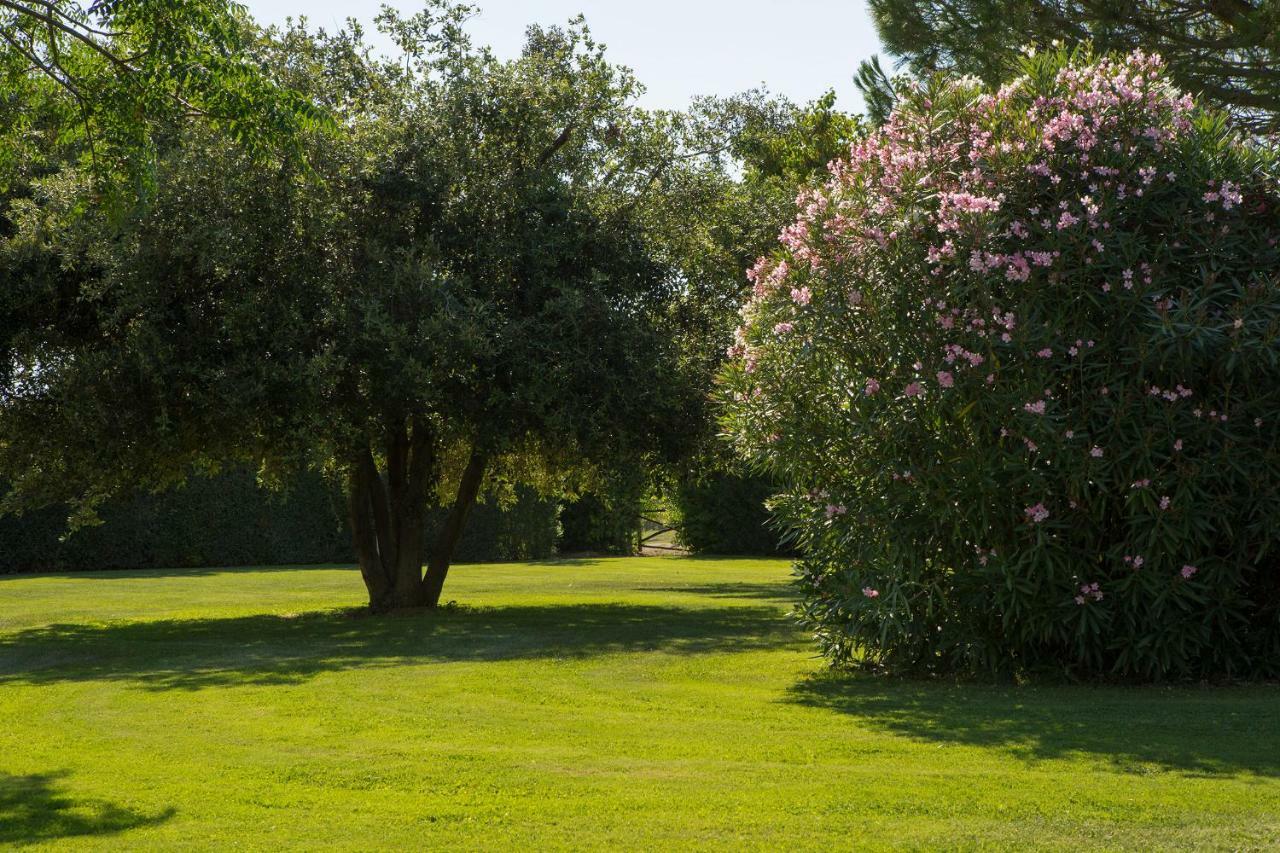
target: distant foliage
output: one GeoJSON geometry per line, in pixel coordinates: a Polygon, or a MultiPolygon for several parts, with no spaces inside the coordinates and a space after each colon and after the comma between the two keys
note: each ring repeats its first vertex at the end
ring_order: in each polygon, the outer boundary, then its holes
{"type": "MultiPolygon", "coordinates": [[[[109,501],[102,509],[103,524],[66,534],[67,510],[58,506],[0,519],[0,573],[326,563],[350,563],[351,550],[344,495],[317,475],[302,475],[283,492],[275,493],[259,488],[251,472],[237,471],[213,478],[194,478],[183,488],[109,501]]],[[[476,506],[456,552],[459,562],[478,562],[539,559],[552,556],[556,549],[558,504],[521,488],[514,502],[505,505],[491,499],[476,506]]],[[[438,522],[445,509],[432,508],[430,522],[438,522]]]]}
{"type": "Polygon", "coordinates": [[[771,515],[764,504],[777,489],[767,477],[714,473],[678,485],[672,498],[678,515],[677,529],[680,543],[694,553],[725,555],[774,555],[788,552],[780,544],[781,533],[772,522],[771,515]]]}
{"type": "Polygon", "coordinates": [[[834,165],[828,183],[801,197],[799,217],[781,235],[785,250],[751,270],[754,287],[725,377],[730,403],[726,423],[740,451],[788,484],[775,506],[802,546],[803,617],[829,658],[924,671],[1058,671],[1127,677],[1273,675],[1280,671],[1280,428],[1280,205],[1273,152],[1242,142],[1224,122],[1170,87],[1160,59],[1136,52],[1121,61],[1059,55],[1027,60],[1024,75],[991,95],[969,80],[934,83],[908,92],[887,125],[834,165]]]}
{"type": "Polygon", "coordinates": [[[626,500],[606,500],[595,494],[587,493],[563,506],[560,517],[561,535],[557,549],[561,554],[595,553],[629,555],[635,553],[641,505],[638,499],[626,500]]]}
{"type": "MultiPolygon", "coordinates": [[[[556,500],[541,496],[529,488],[519,487],[513,502],[504,504],[491,499],[475,505],[454,554],[455,561],[465,563],[540,560],[554,557],[558,550],[560,503],[556,500]]],[[[437,507],[429,512],[428,524],[440,524],[446,509],[437,507]]],[[[428,545],[428,559],[432,556],[428,545]]]]}

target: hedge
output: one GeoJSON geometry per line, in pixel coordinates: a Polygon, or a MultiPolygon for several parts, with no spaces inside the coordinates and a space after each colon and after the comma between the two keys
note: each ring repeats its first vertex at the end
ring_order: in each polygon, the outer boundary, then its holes
{"type": "Polygon", "coordinates": [[[715,473],[681,483],[673,496],[679,520],[677,526],[679,543],[694,553],[771,556],[793,553],[779,546],[779,533],[770,523],[771,516],[764,502],[779,490],[768,478],[721,473],[715,473]]]}
{"type": "MultiPolygon", "coordinates": [[[[90,570],[352,562],[352,553],[342,496],[318,475],[302,476],[281,494],[259,488],[251,472],[237,471],[214,478],[193,478],[185,487],[158,494],[147,494],[111,502],[102,509],[103,524],[67,535],[64,509],[53,508],[0,519],[0,573],[90,570]]],[[[476,505],[454,558],[463,562],[539,559],[552,556],[556,549],[558,504],[523,492],[513,506],[502,507],[492,501],[476,505]]]]}

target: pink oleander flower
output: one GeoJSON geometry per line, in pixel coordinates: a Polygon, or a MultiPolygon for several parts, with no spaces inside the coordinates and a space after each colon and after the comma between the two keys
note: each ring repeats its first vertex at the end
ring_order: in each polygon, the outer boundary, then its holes
{"type": "Polygon", "coordinates": [[[1047,359],[1052,357],[1053,353],[1051,348],[1046,347],[1037,352],[1037,356],[1043,359],[1047,359]]]}
{"type": "Polygon", "coordinates": [[[952,374],[946,371],[939,371],[936,375],[939,385],[943,388],[951,388],[954,384],[954,380],[952,374]]]}
{"type": "Polygon", "coordinates": [[[1046,409],[1046,405],[1044,400],[1037,400],[1030,403],[1024,404],[1024,410],[1032,414],[1043,415],[1046,409]]]}
{"type": "Polygon", "coordinates": [[[917,397],[922,395],[923,391],[922,385],[918,382],[913,381],[906,386],[903,393],[907,397],[917,397]]]}
{"type": "Polygon", "coordinates": [[[949,192],[942,195],[941,200],[944,207],[951,207],[957,210],[973,213],[981,213],[999,210],[1001,203],[1001,199],[978,196],[965,192],[949,192]]]}
{"type": "Polygon", "coordinates": [[[807,287],[801,287],[791,289],[791,297],[792,301],[801,306],[806,306],[810,304],[811,300],[811,290],[807,287]]]}
{"type": "Polygon", "coordinates": [[[838,516],[846,515],[847,509],[844,505],[836,504],[828,504],[825,509],[825,514],[827,519],[832,519],[838,516]]]}
{"type": "Polygon", "coordinates": [[[1046,520],[1051,515],[1043,503],[1038,503],[1028,507],[1023,511],[1033,523],[1040,523],[1046,520]]]}
{"type": "Polygon", "coordinates": [[[1160,498],[1159,504],[1159,508],[1163,511],[1167,511],[1171,505],[1171,498],[1166,495],[1160,498]]]}
{"type": "Polygon", "coordinates": [[[1104,596],[1097,582],[1085,584],[1080,585],[1080,594],[1075,597],[1075,602],[1079,605],[1083,605],[1089,600],[1099,601],[1103,600],[1104,596]]]}
{"type": "Polygon", "coordinates": [[[780,335],[787,334],[793,331],[794,327],[792,323],[788,322],[779,322],[774,327],[774,333],[780,335]]]}
{"type": "Polygon", "coordinates": [[[1183,579],[1190,579],[1198,572],[1198,568],[1194,565],[1186,564],[1180,569],[1180,574],[1183,579]]]}
{"type": "Polygon", "coordinates": [[[1103,449],[1096,445],[1091,448],[1090,452],[1090,456],[1094,458],[1102,458],[1104,454],[1103,449]]]}
{"type": "Polygon", "coordinates": [[[864,395],[869,396],[876,394],[880,390],[881,386],[879,382],[874,378],[869,378],[866,382],[863,391],[864,391],[864,395]]]}
{"type": "Polygon", "coordinates": [[[879,591],[873,588],[869,587],[862,587],[862,593],[866,598],[873,599],[879,596],[879,591]]]}

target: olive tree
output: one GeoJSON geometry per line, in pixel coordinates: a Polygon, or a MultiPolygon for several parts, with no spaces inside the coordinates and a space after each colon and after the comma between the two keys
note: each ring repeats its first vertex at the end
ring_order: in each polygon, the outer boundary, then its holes
{"type": "Polygon", "coordinates": [[[485,486],[669,451],[678,437],[670,414],[682,409],[685,385],[659,320],[676,282],[650,246],[639,212],[655,186],[649,161],[652,122],[632,105],[640,88],[629,72],[609,63],[580,19],[563,28],[530,28],[523,52],[508,62],[470,43],[463,28],[469,9],[440,1],[413,18],[386,13],[378,21],[402,49],[393,60],[374,59],[357,28],[335,34],[276,33],[260,56],[285,83],[337,117],[338,131],[308,137],[306,171],[286,160],[268,165],[225,144],[225,137],[207,128],[191,128],[160,160],[154,202],[125,226],[65,213],[83,204],[83,184],[71,169],[45,179],[8,213],[13,235],[4,244],[8,318],[22,317],[8,337],[0,395],[0,468],[13,482],[9,508],[72,498],[86,513],[105,496],[137,486],[159,487],[226,460],[254,460],[266,476],[301,464],[320,467],[345,482],[356,555],[374,609],[436,605],[469,510],[485,486]],[[424,529],[425,509],[436,500],[452,507],[439,530],[424,529]]]}

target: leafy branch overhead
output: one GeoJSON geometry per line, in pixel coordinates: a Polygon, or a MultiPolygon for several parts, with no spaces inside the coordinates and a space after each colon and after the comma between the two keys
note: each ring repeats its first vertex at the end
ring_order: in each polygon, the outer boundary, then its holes
{"type": "Polygon", "coordinates": [[[309,100],[278,84],[270,68],[255,58],[261,35],[242,6],[219,0],[103,0],[86,5],[69,0],[0,0],[0,77],[9,91],[54,86],[46,97],[64,100],[63,142],[70,134],[99,178],[151,184],[158,148],[184,120],[199,119],[216,127],[233,141],[254,153],[280,152],[300,155],[299,133],[332,124],[324,111],[309,100]]]}

